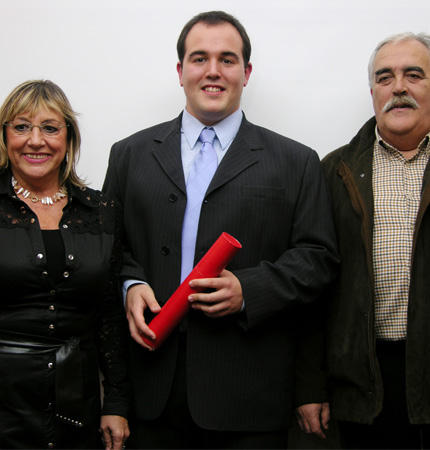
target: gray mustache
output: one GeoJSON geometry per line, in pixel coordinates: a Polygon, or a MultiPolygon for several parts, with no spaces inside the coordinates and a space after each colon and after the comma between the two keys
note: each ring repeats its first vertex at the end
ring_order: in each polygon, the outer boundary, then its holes
{"type": "Polygon", "coordinates": [[[386,104],[383,109],[383,112],[387,112],[394,108],[398,106],[404,105],[412,107],[413,109],[417,109],[420,107],[419,106],[415,99],[407,95],[401,95],[403,96],[394,97],[386,103],[386,104]]]}

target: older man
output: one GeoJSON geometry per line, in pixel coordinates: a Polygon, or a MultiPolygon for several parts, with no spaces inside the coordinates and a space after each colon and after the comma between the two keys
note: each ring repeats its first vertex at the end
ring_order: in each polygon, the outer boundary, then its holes
{"type": "MultiPolygon", "coordinates": [[[[333,196],[335,219],[341,254],[341,271],[329,298],[329,314],[327,334],[327,360],[332,414],[340,421],[341,435],[347,448],[423,448],[429,448],[427,437],[430,418],[430,194],[429,142],[430,122],[430,35],[406,33],[393,36],[381,42],[372,55],[369,66],[369,78],[375,114],[362,128],[349,144],[329,154],[322,163],[333,196]]],[[[300,406],[298,413],[302,430],[321,434],[321,405],[300,406]]]]}

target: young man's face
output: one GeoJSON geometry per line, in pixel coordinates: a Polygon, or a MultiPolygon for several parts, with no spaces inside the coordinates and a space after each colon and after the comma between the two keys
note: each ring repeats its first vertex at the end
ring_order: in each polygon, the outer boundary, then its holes
{"type": "Polygon", "coordinates": [[[247,85],[252,69],[251,63],[245,68],[242,52],[243,44],[240,34],[232,24],[224,23],[210,26],[200,22],[193,26],[186,38],[184,59],[182,65],[178,62],[177,69],[181,85],[184,87],[187,111],[205,125],[214,125],[237,110],[240,106],[240,101],[243,87],[247,85]]]}

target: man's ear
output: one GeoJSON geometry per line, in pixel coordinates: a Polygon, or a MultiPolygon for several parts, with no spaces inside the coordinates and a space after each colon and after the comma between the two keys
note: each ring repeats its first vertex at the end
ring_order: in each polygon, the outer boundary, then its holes
{"type": "Polygon", "coordinates": [[[252,65],[249,61],[248,63],[244,70],[245,70],[245,76],[244,87],[248,84],[249,78],[251,74],[252,70],[252,65]]]}
{"type": "Polygon", "coordinates": [[[180,61],[177,62],[177,67],[176,67],[179,77],[180,85],[183,86],[182,79],[182,65],[180,61]]]}

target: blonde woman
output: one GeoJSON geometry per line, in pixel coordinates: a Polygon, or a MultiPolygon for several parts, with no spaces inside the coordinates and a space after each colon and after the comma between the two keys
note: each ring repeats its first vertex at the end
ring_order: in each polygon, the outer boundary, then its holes
{"type": "Polygon", "coordinates": [[[22,83],[7,97],[0,111],[0,299],[0,448],[97,448],[101,446],[100,436],[106,448],[121,449],[129,434],[127,422],[128,398],[126,375],[123,316],[116,286],[116,276],[120,263],[120,235],[115,204],[99,192],[86,187],[75,171],[80,145],[80,135],[75,114],[62,90],[52,82],[38,80],[22,83]],[[99,367],[104,375],[104,401],[102,411],[100,403],[99,367]]]}

